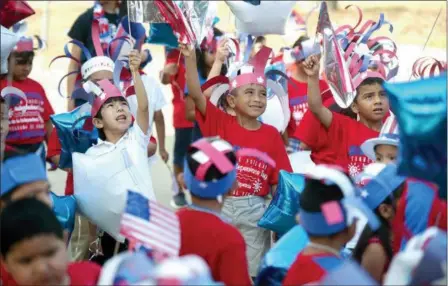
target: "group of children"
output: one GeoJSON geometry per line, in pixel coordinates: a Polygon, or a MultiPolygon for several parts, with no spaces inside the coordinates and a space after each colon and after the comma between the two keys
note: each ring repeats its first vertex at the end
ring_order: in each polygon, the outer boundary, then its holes
{"type": "MultiPolygon", "coordinates": [[[[388,77],[382,72],[376,72],[380,63],[361,71],[364,77],[355,83],[356,95],[349,109],[337,108],[327,80],[321,77],[320,54],[304,54],[288,67],[289,82],[287,90],[291,114],[287,130],[282,134],[274,127],[259,120],[268,103],[268,90],[273,86],[264,70],[271,64],[273,50],[267,47],[263,37],[258,38],[247,62],[235,69],[225,65],[232,52],[229,41],[234,41],[213,27],[214,37],[205,40],[199,48],[181,43],[177,49],[168,52],[160,80],[162,84],[171,84],[173,94],[175,140],[173,166],[180,192],[173,197],[172,206],[177,208],[180,234],[179,256],[195,255],[204,260],[214,281],[230,285],[264,284],[257,277],[262,259],[279,237],[258,226],[270,199],[276,196],[280,170],[293,172],[287,153],[309,150],[316,166],[307,171],[305,187],[300,196],[297,220],[310,240],[278,283],[285,285],[304,285],[318,282],[349,259],[356,260],[377,283],[382,283],[393,258],[411,238],[434,226],[446,231],[446,202],[438,198],[438,186],[428,182],[399,176],[396,167],[399,144],[398,126],[394,115],[390,112],[388,98],[382,86],[388,77]],[[358,221],[352,210],[356,199],[373,215],[358,221]],[[342,258],[344,247],[352,258],[342,258]],[[187,202],[184,191],[189,191],[191,203],[187,202]]],[[[5,117],[9,118],[5,157],[2,153],[0,207],[2,285],[96,285],[109,267],[100,268],[120,252],[131,251],[130,242],[112,231],[102,232],[102,226],[109,225],[107,206],[124,205],[123,195],[129,188],[150,200],[156,200],[151,177],[148,159],[154,155],[157,142],[151,138],[153,122],[156,122],[160,157],[167,162],[168,156],[164,146],[163,97],[158,81],[141,72],[148,57],[134,41],[125,52],[127,64],[106,55],[97,36],[100,22],[93,20],[91,35],[95,56],[85,53],[85,61],[78,66],[81,78],[71,98],[75,109],[69,111],[75,116],[83,106],[89,106],[90,116],[78,128],[75,121],[69,136],[74,136],[73,128],[92,134],[97,131],[96,143],[83,152],[67,152],[66,135],[55,120],[55,129],[50,119],[53,111],[42,87],[29,78],[34,52],[26,45],[20,44],[10,57],[10,75],[3,75],[0,82],[1,88],[11,85],[24,92],[28,100],[17,103],[1,99],[2,129],[5,117]],[[65,196],[75,195],[79,208],[72,229],[64,229],[66,217],[54,208],[58,198],[52,194],[45,167],[45,159],[60,167],[60,162],[68,160],[73,164],[63,167],[68,173],[65,196]],[[111,197],[111,202],[93,200],[95,191],[111,197]],[[88,217],[96,211],[105,217],[88,217]],[[48,154],[44,155],[43,141],[47,143],[48,154]],[[109,169],[106,162],[120,162],[109,169]],[[96,174],[82,174],[93,169],[96,174]],[[127,178],[122,185],[117,178],[127,178]],[[98,238],[96,250],[91,247],[98,238]],[[85,161],[91,162],[92,166],[83,165],[85,161]],[[68,262],[69,252],[74,262],[68,262]]],[[[291,48],[303,52],[312,39],[301,36],[291,48]]],[[[173,270],[172,279],[163,282],[180,285],[173,270]]],[[[87,49],[76,43],[82,51],[87,49]]]]}

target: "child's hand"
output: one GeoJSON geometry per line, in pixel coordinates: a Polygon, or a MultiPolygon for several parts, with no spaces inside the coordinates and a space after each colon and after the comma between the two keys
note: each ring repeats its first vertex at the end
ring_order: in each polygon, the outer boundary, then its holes
{"type": "Polygon", "coordinates": [[[318,76],[319,74],[320,66],[319,57],[315,55],[312,55],[305,59],[305,60],[302,64],[304,70],[306,74],[310,77],[318,76]]]}
{"type": "Polygon", "coordinates": [[[224,63],[229,56],[230,54],[230,50],[228,46],[228,39],[224,39],[219,42],[216,55],[216,59],[222,63],[224,63]]]}
{"type": "Polygon", "coordinates": [[[183,43],[179,44],[179,49],[183,56],[188,59],[196,59],[195,48],[192,46],[185,44],[181,44],[183,43]]]}
{"type": "Polygon", "coordinates": [[[138,72],[139,69],[142,61],[142,57],[140,52],[136,50],[132,50],[129,54],[129,65],[131,72],[138,72]]]}

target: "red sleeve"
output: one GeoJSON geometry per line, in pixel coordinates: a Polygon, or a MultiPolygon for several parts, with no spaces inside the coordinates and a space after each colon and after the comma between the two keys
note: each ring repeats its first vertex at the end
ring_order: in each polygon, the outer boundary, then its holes
{"type": "Polygon", "coordinates": [[[179,60],[180,52],[180,51],[176,49],[171,51],[167,54],[166,59],[165,65],[167,65],[173,63],[177,64],[179,60]]]}
{"type": "Polygon", "coordinates": [[[157,141],[155,137],[151,136],[150,139],[150,143],[157,144],[157,141]]]}
{"type": "Polygon", "coordinates": [[[330,89],[328,84],[327,84],[325,80],[320,80],[319,83],[321,93],[322,101],[323,102],[324,102],[330,98],[332,97],[332,93],[330,89]]]}
{"type": "Polygon", "coordinates": [[[304,115],[297,128],[295,133],[295,137],[299,139],[300,141],[304,143],[312,150],[320,150],[327,141],[327,136],[328,132],[325,128],[310,110],[307,110],[304,115]]]}
{"type": "Polygon", "coordinates": [[[0,263],[0,270],[1,274],[0,279],[0,285],[7,286],[16,286],[17,284],[9,272],[7,272],[3,264],[4,263],[0,263]]]}
{"type": "Polygon", "coordinates": [[[232,116],[225,113],[215,106],[207,99],[206,106],[206,111],[204,117],[201,113],[197,108],[195,117],[198,123],[200,129],[204,137],[218,136],[220,130],[222,131],[223,126],[229,123],[230,120],[234,120],[232,116]]]}
{"type": "Polygon", "coordinates": [[[57,133],[56,129],[54,128],[50,136],[48,144],[47,157],[48,158],[54,157],[55,156],[60,155],[61,151],[61,147],[59,139],[57,133]]]}
{"type": "Polygon", "coordinates": [[[226,285],[252,285],[248,271],[248,266],[245,249],[245,244],[243,239],[241,239],[241,243],[229,245],[226,250],[220,253],[219,261],[217,263],[219,266],[219,273],[218,280],[226,285]]]}
{"type": "Polygon", "coordinates": [[[97,285],[101,272],[101,268],[98,264],[87,261],[82,261],[84,262],[79,262],[71,263],[68,268],[67,272],[70,277],[70,285],[79,285],[90,286],[97,285]]]}
{"type": "Polygon", "coordinates": [[[291,112],[290,119],[288,123],[287,129],[286,129],[288,136],[289,137],[293,137],[294,134],[297,127],[295,121],[293,117],[293,109],[290,105],[289,107],[291,112]]]}
{"type": "Polygon", "coordinates": [[[54,114],[54,111],[46,95],[44,88],[39,84],[39,85],[44,103],[44,108],[43,119],[46,123],[49,119],[50,121],[50,116],[54,114]]]}
{"type": "Polygon", "coordinates": [[[276,167],[272,176],[270,176],[269,183],[272,187],[272,185],[277,185],[279,172],[280,170],[284,170],[288,172],[293,172],[288,155],[286,151],[286,148],[284,148],[284,143],[282,139],[280,134],[277,132],[275,137],[271,139],[274,141],[272,145],[276,149],[271,153],[274,154],[274,158],[272,158],[276,163],[276,167]]]}
{"type": "Polygon", "coordinates": [[[288,286],[304,285],[306,284],[320,281],[326,273],[323,269],[316,264],[311,262],[309,263],[294,264],[289,270],[282,284],[288,286]]]}

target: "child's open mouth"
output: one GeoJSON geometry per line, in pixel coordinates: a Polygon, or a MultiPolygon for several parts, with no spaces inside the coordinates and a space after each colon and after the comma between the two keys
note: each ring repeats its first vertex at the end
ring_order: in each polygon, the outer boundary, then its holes
{"type": "Polygon", "coordinates": [[[126,121],[126,115],[118,115],[120,116],[116,117],[116,120],[119,121],[126,121]]]}
{"type": "Polygon", "coordinates": [[[376,108],[373,110],[374,114],[382,114],[383,112],[383,108],[376,108]]]}

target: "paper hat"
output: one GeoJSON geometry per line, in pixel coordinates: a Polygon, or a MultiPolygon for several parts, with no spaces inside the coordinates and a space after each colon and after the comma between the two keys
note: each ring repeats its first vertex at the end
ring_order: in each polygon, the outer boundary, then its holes
{"type": "Polygon", "coordinates": [[[399,130],[397,122],[395,117],[392,113],[386,120],[380,132],[379,137],[366,140],[361,146],[362,152],[370,159],[374,161],[376,160],[375,149],[376,145],[386,145],[399,146],[399,130]]]}
{"type": "Polygon", "coordinates": [[[20,37],[16,35],[16,34],[2,26],[1,27],[1,36],[0,57],[0,74],[6,74],[8,71],[8,58],[11,52],[14,48],[17,42],[19,41],[20,37]]]}
{"type": "Polygon", "coordinates": [[[21,1],[13,0],[15,1],[8,0],[0,1],[0,25],[8,29],[20,21],[30,16],[35,14],[35,11],[28,5],[26,1],[21,1]]]}
{"type": "Polygon", "coordinates": [[[393,26],[384,19],[384,14],[381,13],[378,21],[368,20],[357,30],[361,23],[363,14],[361,9],[354,5],[350,5],[345,8],[353,7],[357,8],[359,16],[357,24],[353,27],[350,25],[343,25],[335,30],[335,35],[344,53],[344,58],[347,63],[354,87],[355,88],[359,86],[361,82],[367,78],[376,77],[385,80],[389,80],[395,76],[398,72],[398,67],[397,46],[390,38],[382,36],[371,38],[372,34],[379,29],[385,24],[389,24],[389,31],[393,32],[393,26]],[[370,70],[374,67],[375,71],[370,70]]]}
{"type": "Polygon", "coordinates": [[[19,41],[14,48],[15,53],[16,52],[30,52],[43,49],[44,47],[44,43],[42,39],[37,35],[35,35],[31,37],[26,36],[27,29],[28,27],[27,22],[22,21],[18,23],[13,26],[13,32],[20,36],[20,40],[19,41]],[[34,47],[34,43],[33,39],[35,38],[36,39],[38,44],[37,47],[34,47]]]}
{"type": "Polygon", "coordinates": [[[415,78],[421,78],[432,77],[440,75],[445,72],[446,72],[447,68],[447,63],[443,61],[440,61],[432,57],[424,57],[417,59],[413,65],[412,70],[412,76],[415,78]]]}
{"type": "MultiPolygon", "coordinates": [[[[93,20],[92,25],[92,39],[96,55],[97,56],[93,57],[89,50],[85,46],[83,43],[77,40],[72,40],[67,43],[64,47],[64,55],[58,56],[53,59],[50,63],[50,68],[54,61],[63,58],[68,58],[76,62],[78,66],[78,69],[63,76],[60,81],[58,85],[58,89],[61,96],[62,96],[61,89],[61,84],[63,80],[67,77],[71,75],[81,75],[83,80],[87,80],[89,76],[96,72],[101,71],[109,71],[113,73],[115,65],[113,60],[108,55],[104,55],[103,49],[100,42],[99,28],[99,24],[98,20],[93,20]],[[70,53],[68,46],[69,44],[73,44],[79,47],[83,56],[84,56],[86,60],[81,66],[81,62],[70,53]]],[[[109,51],[109,48],[106,50],[109,51]]]]}
{"type": "Polygon", "coordinates": [[[35,154],[29,154],[21,156],[13,157],[9,159],[5,160],[1,167],[1,188],[0,197],[5,195],[16,188],[22,185],[38,181],[47,181],[47,176],[45,168],[41,158],[35,154]]]}
{"type": "Polygon", "coordinates": [[[406,178],[398,175],[397,172],[397,166],[393,164],[388,165],[383,167],[383,170],[377,175],[371,178],[364,187],[360,190],[360,194],[362,198],[365,203],[371,210],[375,210],[387,197],[393,197],[393,193],[399,186],[405,182],[406,178]]]}
{"type": "MultiPolygon", "coordinates": [[[[198,150],[191,157],[200,164],[194,175],[191,171],[186,157],[184,167],[184,178],[186,186],[192,194],[202,198],[215,198],[228,192],[229,192],[236,179],[236,166],[224,155],[234,150],[228,142],[218,138],[203,138],[190,145],[190,148],[197,148],[198,150]],[[218,180],[206,181],[204,179],[207,172],[212,165],[216,167],[225,176],[218,180]]],[[[244,156],[251,157],[255,157],[266,162],[268,164],[275,167],[275,161],[266,154],[254,149],[241,149],[236,152],[236,157],[244,156]]]]}
{"type": "Polygon", "coordinates": [[[292,48],[285,48],[283,51],[283,61],[287,64],[292,64],[298,61],[304,60],[311,55],[317,55],[321,53],[320,46],[314,39],[309,39],[304,41],[303,41],[301,45],[291,49],[292,48]]]}
{"type": "Polygon", "coordinates": [[[309,235],[323,236],[330,235],[338,233],[342,231],[352,224],[355,217],[354,209],[358,209],[367,217],[369,225],[375,230],[379,227],[379,221],[375,215],[355,193],[355,188],[349,178],[337,167],[322,165],[318,165],[309,169],[305,174],[306,178],[319,181],[324,184],[329,185],[335,185],[340,189],[344,196],[341,201],[329,201],[321,205],[321,212],[310,212],[300,209],[300,223],[309,235]]]}
{"type": "Polygon", "coordinates": [[[94,94],[95,98],[92,105],[92,109],[91,113],[92,117],[95,117],[103,105],[107,100],[111,98],[120,97],[125,98],[119,88],[106,79],[100,81],[96,84],[91,81],[87,81],[83,86],[86,92],[94,94]]]}

